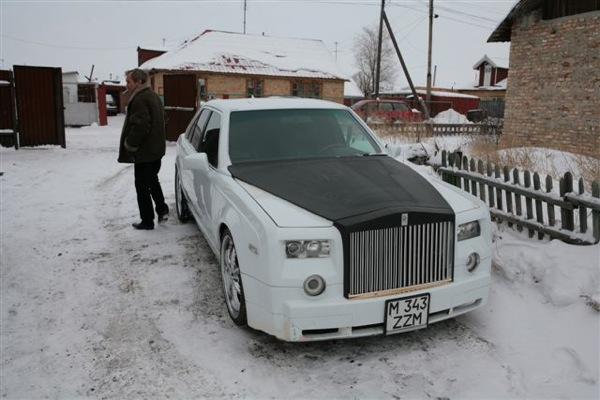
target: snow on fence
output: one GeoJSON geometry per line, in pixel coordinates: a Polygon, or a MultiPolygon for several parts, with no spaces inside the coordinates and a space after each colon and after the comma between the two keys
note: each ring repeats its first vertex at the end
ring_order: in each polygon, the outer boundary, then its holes
{"type": "Polygon", "coordinates": [[[437,170],[443,180],[456,186],[478,197],[489,205],[492,218],[498,221],[504,221],[520,230],[527,229],[531,238],[537,233],[539,239],[543,239],[546,235],[572,244],[592,244],[600,242],[600,184],[596,181],[591,183],[592,193],[586,193],[584,179],[579,179],[575,188],[572,174],[568,172],[559,180],[558,194],[554,187],[554,181],[551,176],[542,177],[538,174],[507,167],[502,167],[471,158],[470,160],[458,153],[449,153],[443,150],[441,167],[437,170]]]}

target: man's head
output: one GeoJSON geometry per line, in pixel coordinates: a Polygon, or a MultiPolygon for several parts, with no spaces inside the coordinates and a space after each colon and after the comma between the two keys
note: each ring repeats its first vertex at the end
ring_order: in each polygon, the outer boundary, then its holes
{"type": "Polygon", "coordinates": [[[128,92],[133,92],[138,89],[142,86],[145,85],[148,80],[148,74],[142,69],[137,68],[128,72],[126,78],[126,84],[128,92]]]}

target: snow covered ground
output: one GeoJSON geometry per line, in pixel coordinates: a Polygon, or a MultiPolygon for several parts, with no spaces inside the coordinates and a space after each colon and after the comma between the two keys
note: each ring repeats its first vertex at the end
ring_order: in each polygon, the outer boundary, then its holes
{"type": "MultiPolygon", "coordinates": [[[[493,280],[489,305],[468,315],[404,335],[315,343],[283,343],[263,333],[233,326],[224,307],[216,259],[194,224],[180,224],[173,215],[153,231],[134,231],[130,225],[138,219],[132,166],[116,163],[118,139],[123,117],[109,118],[109,126],[67,130],[67,148],[49,147],[0,150],[1,218],[1,270],[0,395],[4,398],[196,398],[200,397],[257,398],[599,398],[600,314],[598,310],[600,278],[600,246],[577,247],[558,242],[541,242],[502,228],[495,230],[493,280]]],[[[174,209],[173,178],[174,145],[169,144],[160,177],[169,205],[174,209]]]]}

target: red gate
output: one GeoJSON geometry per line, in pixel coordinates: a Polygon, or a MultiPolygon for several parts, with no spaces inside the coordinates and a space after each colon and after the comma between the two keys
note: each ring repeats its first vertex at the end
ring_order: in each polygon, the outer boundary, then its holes
{"type": "Polygon", "coordinates": [[[166,122],[166,134],[167,140],[176,141],[180,134],[184,132],[195,113],[196,109],[197,89],[197,82],[195,74],[173,74],[163,76],[165,118],[166,122]]]}
{"type": "Polygon", "coordinates": [[[14,66],[14,78],[15,82],[18,126],[22,146],[33,146],[51,144],[66,146],[65,139],[64,112],[61,68],[22,66],[14,66]]]}

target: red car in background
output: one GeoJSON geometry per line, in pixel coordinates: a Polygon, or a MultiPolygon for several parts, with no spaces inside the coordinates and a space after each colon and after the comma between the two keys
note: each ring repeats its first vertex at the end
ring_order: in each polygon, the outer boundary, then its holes
{"type": "Polygon", "coordinates": [[[381,99],[379,100],[371,99],[362,100],[354,104],[351,108],[364,120],[368,123],[383,123],[388,124],[414,122],[422,122],[423,118],[421,112],[414,110],[406,103],[400,100],[391,100],[381,99]]]}

